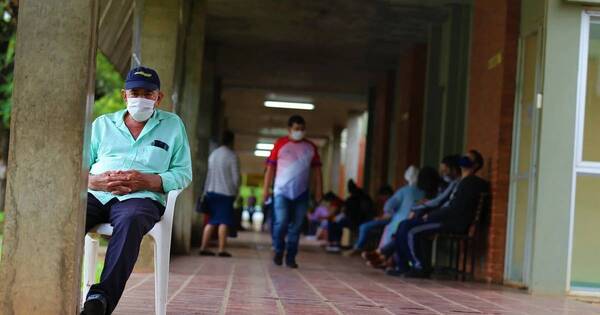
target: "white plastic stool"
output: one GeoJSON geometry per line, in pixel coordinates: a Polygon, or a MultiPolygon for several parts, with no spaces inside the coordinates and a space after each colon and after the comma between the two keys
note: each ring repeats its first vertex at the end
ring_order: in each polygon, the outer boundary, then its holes
{"type": "MultiPolygon", "coordinates": [[[[177,197],[181,192],[181,190],[173,190],[168,193],[165,211],[162,217],[147,234],[154,240],[154,259],[155,281],[155,310],[157,315],[165,315],[168,292],[169,269],[172,228],[174,210],[177,197]]],[[[83,266],[84,270],[84,287],[82,297],[82,303],[84,302],[88,292],[95,281],[96,262],[97,258],[99,244],[98,240],[91,237],[90,234],[95,234],[111,236],[114,228],[109,224],[100,224],[90,231],[85,237],[84,258],[83,266]]]]}

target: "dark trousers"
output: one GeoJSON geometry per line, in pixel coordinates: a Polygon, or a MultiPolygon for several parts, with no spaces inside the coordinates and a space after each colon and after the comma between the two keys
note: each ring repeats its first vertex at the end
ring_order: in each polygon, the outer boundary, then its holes
{"type": "Polygon", "coordinates": [[[423,269],[423,264],[418,254],[421,252],[417,246],[421,243],[418,241],[421,236],[430,233],[442,230],[442,225],[440,222],[430,221],[424,221],[421,217],[401,222],[396,233],[394,258],[397,268],[401,270],[405,270],[408,268],[408,264],[411,263],[411,266],[416,269],[423,269]]]}
{"type": "Polygon", "coordinates": [[[308,193],[305,193],[295,199],[290,199],[282,195],[276,195],[274,198],[274,207],[275,219],[273,237],[273,243],[276,254],[281,255],[286,252],[286,258],[287,262],[294,262],[298,251],[301,228],[305,219],[308,208],[308,193]]]}
{"type": "Polygon", "coordinates": [[[113,233],[108,244],[104,266],[101,276],[100,283],[92,285],[88,294],[102,294],[108,300],[108,314],[112,313],[124,291],[125,285],[133,269],[139,253],[140,246],[143,236],[151,230],[155,223],[159,221],[164,211],[164,207],[159,202],[149,199],[136,198],[120,201],[115,198],[104,205],[92,195],[88,193],[86,220],[86,233],[95,226],[102,223],[110,223],[113,227],[113,233]]]}
{"type": "Polygon", "coordinates": [[[348,226],[348,220],[344,218],[338,221],[329,221],[327,230],[328,234],[328,240],[331,245],[340,245],[343,234],[343,229],[348,226]]]}

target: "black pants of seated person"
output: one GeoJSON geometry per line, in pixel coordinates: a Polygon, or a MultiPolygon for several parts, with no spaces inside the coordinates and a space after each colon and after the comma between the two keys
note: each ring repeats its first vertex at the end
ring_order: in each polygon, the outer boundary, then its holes
{"type": "Polygon", "coordinates": [[[86,233],[95,226],[102,223],[110,223],[113,227],[113,233],[109,241],[100,282],[91,286],[88,296],[95,294],[101,294],[107,299],[107,314],[112,314],[125,288],[126,283],[133,269],[138,256],[141,242],[144,235],[149,232],[160,219],[165,210],[164,206],[158,202],[145,198],[136,198],[120,201],[115,198],[104,205],[92,195],[88,193],[88,198],[86,218],[86,233]]]}
{"type": "Polygon", "coordinates": [[[345,219],[343,219],[339,221],[332,221],[328,222],[328,240],[331,246],[332,245],[340,245],[343,235],[343,229],[348,226],[348,221],[345,219]]]}

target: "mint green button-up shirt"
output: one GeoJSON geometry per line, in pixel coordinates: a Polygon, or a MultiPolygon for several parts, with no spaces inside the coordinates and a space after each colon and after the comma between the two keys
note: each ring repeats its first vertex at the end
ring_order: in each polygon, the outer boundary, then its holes
{"type": "MultiPolygon", "coordinates": [[[[192,179],[192,168],[189,144],[184,124],[178,116],[172,113],[160,110],[156,110],[143,129],[138,138],[134,139],[124,121],[126,110],[122,110],[111,114],[107,114],[97,118],[92,125],[89,160],[90,174],[94,175],[103,173],[107,171],[128,170],[136,170],[142,173],[158,174],[162,179],[163,192],[184,188],[189,185],[192,179]]],[[[121,201],[133,198],[150,198],[165,204],[165,194],[148,191],[140,191],[120,196],[108,192],[91,190],[87,190],[104,204],[116,197],[121,201]]]]}

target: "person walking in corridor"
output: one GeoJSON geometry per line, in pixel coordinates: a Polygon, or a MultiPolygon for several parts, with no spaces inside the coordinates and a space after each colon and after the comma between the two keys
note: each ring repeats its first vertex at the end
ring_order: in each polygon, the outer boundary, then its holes
{"type": "Polygon", "coordinates": [[[110,223],[113,227],[113,233],[108,245],[100,282],[91,286],[81,314],[88,315],[103,315],[112,313],[121,297],[138,256],[142,239],[161,218],[165,210],[165,194],[170,191],[185,188],[192,181],[192,167],[189,144],[184,125],[180,118],[175,114],[157,109],[163,97],[160,87],[160,80],[155,70],[143,66],[131,70],[127,76],[122,96],[128,109],[98,117],[92,125],[89,155],[89,174],[86,219],[86,233],[100,223],[110,223]]]}
{"type": "Polygon", "coordinates": [[[277,140],[273,149],[267,160],[267,169],[264,182],[263,200],[267,199],[273,180],[274,210],[275,217],[273,237],[274,256],[273,260],[276,265],[283,265],[284,253],[286,266],[297,269],[296,257],[298,250],[300,231],[308,209],[310,180],[314,180],[314,197],[318,202],[322,197],[322,184],[321,163],[316,145],[305,138],[306,123],[302,116],[294,115],[288,119],[288,135],[277,140]]]}
{"type": "Polygon", "coordinates": [[[221,146],[212,152],[209,157],[208,164],[208,170],[204,190],[204,202],[209,214],[209,221],[204,230],[200,252],[200,255],[207,256],[215,256],[215,253],[207,249],[210,240],[215,227],[218,227],[218,251],[217,255],[221,257],[231,257],[231,254],[225,251],[226,242],[228,234],[228,229],[236,229],[236,220],[234,216],[234,202],[238,192],[240,181],[240,176],[239,159],[233,150],[234,140],[234,134],[230,131],[225,131],[222,137],[221,146]]]}

